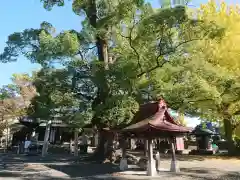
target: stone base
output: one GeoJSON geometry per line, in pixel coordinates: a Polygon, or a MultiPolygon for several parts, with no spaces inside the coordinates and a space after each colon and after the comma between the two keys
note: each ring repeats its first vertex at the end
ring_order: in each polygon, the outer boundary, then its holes
{"type": "Polygon", "coordinates": [[[124,171],[128,169],[127,159],[126,158],[122,158],[120,161],[120,170],[123,171],[124,171]]]}
{"type": "Polygon", "coordinates": [[[174,173],[180,172],[180,170],[179,165],[177,161],[171,161],[171,165],[170,170],[172,172],[176,172],[174,173]]]}
{"type": "Polygon", "coordinates": [[[157,152],[155,157],[156,161],[156,170],[159,171],[161,167],[160,166],[160,161],[161,163],[160,159],[160,155],[159,152],[157,152]]]}

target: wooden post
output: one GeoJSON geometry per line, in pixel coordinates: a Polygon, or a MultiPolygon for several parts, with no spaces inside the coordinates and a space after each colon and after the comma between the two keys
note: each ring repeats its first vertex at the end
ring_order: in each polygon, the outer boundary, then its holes
{"type": "Polygon", "coordinates": [[[48,149],[48,141],[50,133],[51,121],[50,119],[46,124],[45,134],[44,139],[44,143],[42,149],[42,156],[43,158],[46,154],[48,149]]]}
{"type": "Polygon", "coordinates": [[[171,138],[171,143],[172,151],[172,155],[171,166],[170,171],[173,172],[180,172],[180,170],[178,166],[178,164],[176,158],[175,150],[175,146],[174,143],[175,145],[174,138],[171,138]]]}
{"type": "Polygon", "coordinates": [[[94,147],[97,147],[99,142],[99,133],[97,129],[94,134],[94,147]]]}
{"type": "Polygon", "coordinates": [[[8,144],[9,138],[8,140],[9,133],[8,120],[6,120],[6,126],[5,124],[6,132],[5,141],[5,145],[4,152],[7,152],[8,150],[8,144]]]}
{"type": "Polygon", "coordinates": [[[20,144],[18,142],[17,149],[17,154],[20,154],[20,144]]]}
{"type": "Polygon", "coordinates": [[[153,148],[152,139],[150,139],[152,138],[148,139],[148,162],[147,175],[150,176],[155,176],[157,174],[156,169],[156,163],[154,159],[153,158],[153,148]]]}
{"type": "Polygon", "coordinates": [[[74,154],[74,139],[73,141],[71,137],[69,145],[70,153],[70,154],[74,154]]]}
{"type": "Polygon", "coordinates": [[[144,156],[147,156],[148,154],[148,140],[146,139],[144,139],[144,156]]]}
{"type": "Polygon", "coordinates": [[[78,128],[76,128],[74,132],[74,156],[78,156],[78,128]]]}

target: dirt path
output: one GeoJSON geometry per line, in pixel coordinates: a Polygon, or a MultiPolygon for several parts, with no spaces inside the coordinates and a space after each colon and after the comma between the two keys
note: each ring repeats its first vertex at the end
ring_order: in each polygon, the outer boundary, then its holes
{"type": "MultiPolygon", "coordinates": [[[[210,159],[208,160],[204,159],[206,160],[178,161],[178,162],[180,169],[181,167],[181,172],[176,174],[167,172],[160,172],[160,173],[159,177],[150,178],[144,175],[124,175],[121,177],[128,179],[157,179],[176,180],[180,180],[184,179],[189,180],[199,180],[203,179],[208,180],[215,180],[219,179],[226,180],[236,180],[234,179],[240,180],[240,160],[232,160],[210,159]]],[[[160,166],[161,168],[169,170],[170,168],[170,160],[162,160],[160,166]]]]}

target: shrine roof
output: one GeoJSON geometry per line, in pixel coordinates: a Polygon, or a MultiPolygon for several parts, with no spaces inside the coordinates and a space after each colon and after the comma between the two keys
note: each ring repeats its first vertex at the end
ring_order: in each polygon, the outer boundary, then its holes
{"type": "Polygon", "coordinates": [[[204,129],[198,126],[190,133],[193,135],[204,135],[208,136],[213,135],[218,133],[214,133],[216,132],[209,130],[211,129],[204,129]]]}
{"type": "Polygon", "coordinates": [[[135,116],[133,120],[133,122],[137,122],[123,129],[122,132],[127,132],[138,133],[146,131],[172,133],[170,132],[177,133],[187,133],[192,131],[188,128],[180,125],[176,123],[167,110],[167,106],[163,99],[158,102],[155,102],[147,104],[141,106],[139,111],[135,116]]]}

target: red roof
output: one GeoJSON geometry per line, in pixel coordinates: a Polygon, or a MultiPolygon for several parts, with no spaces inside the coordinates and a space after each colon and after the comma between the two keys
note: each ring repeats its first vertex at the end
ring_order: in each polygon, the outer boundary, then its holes
{"type": "Polygon", "coordinates": [[[163,99],[158,102],[150,103],[141,106],[139,111],[135,116],[133,120],[136,123],[129,126],[123,129],[122,131],[125,132],[139,133],[144,132],[165,133],[187,133],[191,131],[189,128],[182,126],[177,124],[168,112],[167,110],[167,106],[163,99]]]}

